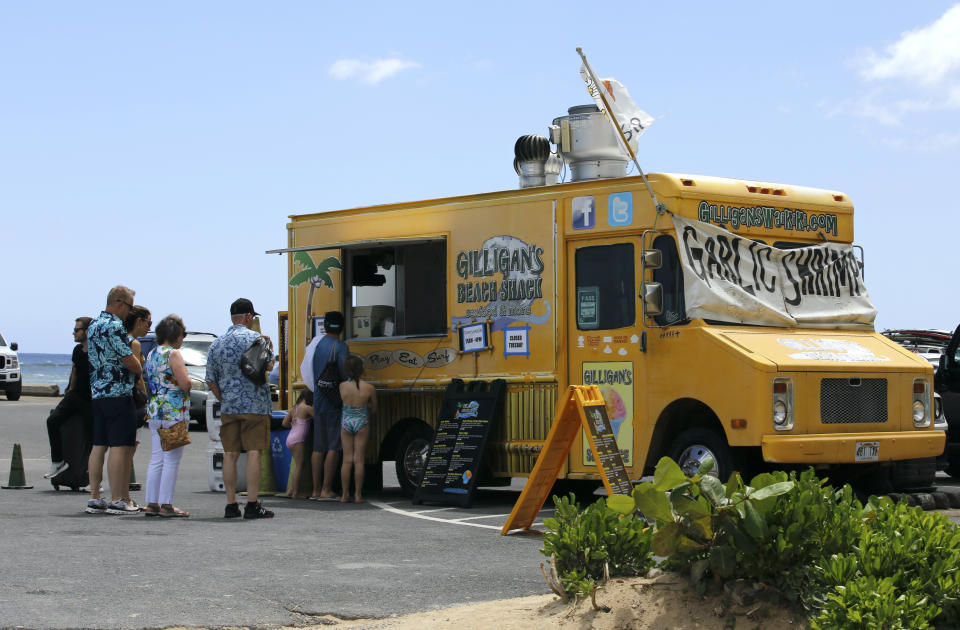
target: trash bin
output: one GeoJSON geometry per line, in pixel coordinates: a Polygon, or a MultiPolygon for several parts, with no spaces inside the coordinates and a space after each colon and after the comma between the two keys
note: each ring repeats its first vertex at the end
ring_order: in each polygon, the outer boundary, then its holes
{"type": "MultiPolygon", "coordinates": [[[[278,430],[271,430],[270,437],[270,442],[276,486],[278,492],[286,492],[288,479],[292,461],[292,455],[289,449],[286,445],[286,440],[290,430],[281,428],[278,430]]],[[[277,426],[277,419],[282,420],[287,413],[283,411],[272,411],[273,426],[277,426]]]]}

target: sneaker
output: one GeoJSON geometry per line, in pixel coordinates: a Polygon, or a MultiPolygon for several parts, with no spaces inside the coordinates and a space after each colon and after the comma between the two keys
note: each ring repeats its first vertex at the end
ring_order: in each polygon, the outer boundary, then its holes
{"type": "Polygon", "coordinates": [[[139,508],[132,505],[123,499],[118,499],[120,500],[113,501],[108,504],[106,508],[106,513],[116,515],[122,515],[138,513],[139,512],[139,508]]]}
{"type": "Polygon", "coordinates": [[[249,502],[245,505],[243,517],[245,519],[268,519],[274,517],[274,513],[264,508],[261,502],[249,502]]]}
{"type": "Polygon", "coordinates": [[[102,498],[98,499],[89,499],[86,507],[85,512],[89,514],[105,514],[107,511],[107,502],[102,498]]]}
{"type": "Polygon", "coordinates": [[[231,503],[226,505],[224,516],[224,518],[240,518],[242,515],[238,503],[231,503]]]}
{"type": "Polygon", "coordinates": [[[69,464],[66,462],[52,462],[50,470],[48,473],[43,475],[43,478],[48,479],[55,477],[69,468],[69,464]]]}

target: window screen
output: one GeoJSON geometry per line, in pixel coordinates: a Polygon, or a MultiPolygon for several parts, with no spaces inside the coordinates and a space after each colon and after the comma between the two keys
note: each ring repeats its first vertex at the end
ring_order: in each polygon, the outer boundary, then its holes
{"type": "Polygon", "coordinates": [[[348,338],[444,334],[446,330],[445,241],[425,241],[418,243],[384,247],[351,249],[347,253],[347,270],[352,294],[348,338]]]}
{"type": "Polygon", "coordinates": [[[684,295],[683,274],[675,240],[671,235],[660,235],[653,241],[653,247],[661,251],[662,259],[662,266],[653,272],[653,281],[661,284],[663,291],[663,308],[661,314],[654,317],[657,324],[663,326],[679,323],[686,320],[684,295]]]}
{"type": "Polygon", "coordinates": [[[579,330],[615,329],[634,325],[636,304],[634,246],[628,243],[611,245],[583,247],[577,250],[575,255],[576,281],[576,312],[577,326],[579,330]]]}

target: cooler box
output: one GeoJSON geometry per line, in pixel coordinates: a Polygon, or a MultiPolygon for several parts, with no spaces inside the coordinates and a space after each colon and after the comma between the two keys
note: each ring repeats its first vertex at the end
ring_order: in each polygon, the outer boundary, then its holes
{"type": "MultiPolygon", "coordinates": [[[[286,492],[287,486],[292,460],[292,454],[286,444],[286,440],[290,430],[281,428],[278,430],[271,430],[270,437],[270,442],[276,486],[278,492],[286,492]]],[[[286,414],[284,411],[272,411],[273,424],[276,425],[277,421],[282,421],[286,414]]]]}
{"type": "Polygon", "coordinates": [[[380,337],[393,335],[394,317],[394,307],[385,305],[374,305],[370,306],[359,306],[351,308],[351,333],[353,337],[380,337]]]}
{"type": "Polygon", "coordinates": [[[220,403],[212,393],[208,392],[205,406],[206,426],[210,440],[219,443],[220,441],[220,433],[221,419],[220,403]]]}
{"type": "MultiPolygon", "coordinates": [[[[225,492],[222,473],[224,452],[220,441],[211,441],[207,450],[208,478],[209,490],[216,492],[225,492]]],[[[238,474],[236,492],[242,492],[246,491],[246,453],[242,453],[239,458],[237,466],[238,474]]]]}

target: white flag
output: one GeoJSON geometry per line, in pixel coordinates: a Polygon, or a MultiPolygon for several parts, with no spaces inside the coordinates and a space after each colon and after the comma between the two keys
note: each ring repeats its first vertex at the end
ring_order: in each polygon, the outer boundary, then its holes
{"type": "MultiPolygon", "coordinates": [[[[639,108],[631,98],[626,88],[617,79],[600,79],[601,86],[604,90],[614,116],[632,150],[636,153],[639,136],[654,122],[654,118],[639,108]]],[[[581,65],[580,73],[586,85],[588,91],[602,112],[606,109],[597,87],[584,65],[581,65]]]]}

